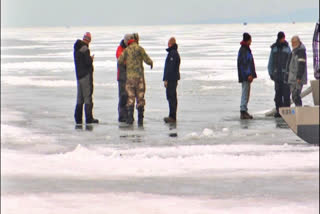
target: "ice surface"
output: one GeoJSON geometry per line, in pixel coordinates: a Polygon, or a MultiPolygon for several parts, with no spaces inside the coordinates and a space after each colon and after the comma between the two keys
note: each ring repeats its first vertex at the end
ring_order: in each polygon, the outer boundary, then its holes
{"type": "MultiPolygon", "coordinates": [[[[77,129],[74,124],[73,114],[76,98],[76,86],[73,57],[73,45],[75,40],[82,37],[84,28],[24,28],[6,29],[1,35],[1,200],[1,213],[22,213],[26,210],[31,213],[171,213],[312,213],[319,213],[319,147],[309,145],[297,137],[281,119],[266,118],[263,113],[274,107],[274,86],[268,75],[267,66],[271,44],[275,41],[278,31],[285,31],[287,40],[297,33],[307,48],[309,79],[313,79],[312,62],[312,40],[314,23],[298,23],[294,24],[204,25],[112,27],[89,27],[84,31],[91,31],[93,38],[90,48],[95,57],[94,115],[102,122],[98,125],[84,125],[77,129]],[[146,91],[146,102],[144,127],[128,127],[117,122],[118,89],[116,79],[116,64],[115,51],[124,33],[139,32],[142,46],[154,61],[154,70],[145,65],[146,91]],[[255,120],[239,121],[240,85],[237,81],[236,59],[240,41],[244,31],[251,33],[253,39],[252,50],[259,78],[252,83],[249,111],[255,120]],[[162,80],[167,41],[172,36],[176,36],[181,57],[181,79],[178,86],[178,121],[176,125],[163,124],[163,119],[169,112],[162,80]],[[25,38],[30,33],[34,36],[25,38]]],[[[312,105],[312,97],[306,97],[302,103],[312,105]]]]}

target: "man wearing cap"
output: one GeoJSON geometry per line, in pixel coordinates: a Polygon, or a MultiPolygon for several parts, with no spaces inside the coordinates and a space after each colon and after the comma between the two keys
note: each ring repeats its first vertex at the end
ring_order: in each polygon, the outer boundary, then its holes
{"type": "Polygon", "coordinates": [[[240,119],[253,119],[253,118],[248,112],[248,110],[247,105],[249,100],[250,94],[251,82],[252,84],[253,79],[257,77],[255,70],[255,66],[253,56],[250,47],[252,41],[251,36],[249,33],[243,33],[243,39],[240,44],[241,44],[241,46],[238,53],[237,65],[238,71],[238,80],[242,85],[242,92],[240,108],[240,119]]]}
{"type": "Polygon", "coordinates": [[[74,59],[77,81],[77,102],[74,115],[76,124],[82,124],[83,103],[85,106],[85,115],[87,124],[92,123],[99,123],[99,121],[93,118],[92,109],[93,111],[93,103],[92,99],[93,91],[93,64],[94,56],[90,56],[89,44],[91,41],[91,35],[88,31],[83,37],[83,40],[77,40],[74,45],[74,59]]]}
{"type": "Polygon", "coordinates": [[[180,65],[180,56],[178,52],[178,46],[176,43],[176,39],[173,37],[171,37],[168,42],[168,48],[166,49],[168,53],[165,63],[163,79],[165,88],[166,88],[166,94],[169,105],[169,117],[165,117],[164,120],[167,123],[175,123],[176,121],[177,103],[177,90],[178,80],[180,80],[180,73],[179,69],[180,65]]]}
{"type": "Polygon", "coordinates": [[[138,34],[135,34],[133,38],[128,41],[128,46],[123,52],[121,56],[119,57],[118,62],[120,64],[126,64],[127,77],[126,86],[126,90],[128,94],[127,107],[128,112],[128,116],[127,123],[131,125],[134,120],[133,116],[134,112],[134,108],[135,100],[137,100],[137,104],[136,107],[138,111],[138,125],[143,125],[144,111],[145,101],[144,97],[145,91],[145,83],[143,63],[144,62],[149,65],[153,68],[153,62],[142,47],[138,44],[139,40],[138,34]]]}
{"type": "Polygon", "coordinates": [[[273,117],[282,117],[279,113],[279,107],[290,107],[290,88],[287,82],[288,80],[288,74],[286,68],[287,63],[291,50],[285,38],[285,34],[280,31],[277,36],[276,42],[271,46],[271,51],[268,66],[268,70],[270,78],[274,81],[275,87],[275,97],[274,99],[276,108],[276,112],[273,117]]]}
{"type": "Polygon", "coordinates": [[[289,57],[287,65],[287,69],[289,73],[288,82],[290,86],[290,91],[292,95],[292,99],[295,104],[295,106],[302,106],[301,94],[302,88],[304,84],[307,84],[307,64],[306,60],[307,58],[306,53],[306,49],[304,45],[298,36],[293,36],[291,40],[292,47],[292,51],[289,57]]]}
{"type": "MultiPolygon", "coordinates": [[[[126,86],[126,81],[127,77],[126,70],[126,65],[124,64],[119,64],[117,63],[118,72],[117,73],[117,77],[119,94],[118,113],[118,121],[121,122],[126,122],[127,120],[127,107],[126,107],[128,95],[127,94],[125,86],[126,86]]],[[[128,41],[132,38],[132,34],[126,34],[122,40],[121,40],[120,44],[117,49],[116,54],[116,58],[118,59],[127,46],[128,45],[128,41]]]]}

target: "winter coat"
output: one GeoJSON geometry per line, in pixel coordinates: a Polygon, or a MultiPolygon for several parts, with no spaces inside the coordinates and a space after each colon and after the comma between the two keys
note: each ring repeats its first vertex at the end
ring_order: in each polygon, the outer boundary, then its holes
{"type": "MultiPolygon", "coordinates": [[[[117,64],[117,80],[120,81],[126,81],[126,65],[117,64]]],[[[116,56],[117,60],[121,55],[124,50],[125,50],[126,46],[124,42],[124,41],[123,39],[120,43],[120,44],[117,49],[116,56]]]]}
{"type": "Polygon", "coordinates": [[[286,41],[282,43],[278,42],[274,43],[271,47],[271,51],[269,59],[268,68],[268,70],[270,78],[276,82],[287,82],[288,80],[288,74],[286,68],[287,62],[289,58],[291,51],[291,50],[287,42],[286,41]]]}
{"type": "Polygon", "coordinates": [[[92,58],[90,54],[90,49],[89,51],[88,45],[81,40],[77,40],[74,45],[74,64],[75,62],[76,75],[78,80],[84,77],[89,74],[91,74],[92,76],[93,70],[93,62],[92,58]]]}
{"type": "Polygon", "coordinates": [[[289,73],[288,82],[290,84],[295,84],[297,81],[297,79],[303,80],[302,81],[303,84],[307,84],[307,61],[306,63],[307,58],[306,54],[306,50],[305,46],[301,43],[300,46],[295,49],[293,49],[289,57],[289,59],[287,65],[287,69],[289,73]]]}
{"type": "Polygon", "coordinates": [[[144,71],[143,62],[144,62],[149,65],[150,65],[154,64],[143,48],[136,43],[138,42],[130,42],[129,40],[128,44],[129,44],[127,48],[125,49],[121,55],[118,60],[118,64],[125,65],[126,63],[127,79],[131,79],[144,77],[144,71]]]}
{"type": "Polygon", "coordinates": [[[241,44],[241,46],[238,53],[237,65],[238,69],[238,80],[239,82],[248,81],[248,76],[250,76],[250,74],[253,78],[257,78],[257,76],[255,70],[255,66],[253,56],[250,48],[246,43],[242,41],[240,44],[241,44]]]}
{"type": "Polygon", "coordinates": [[[180,65],[180,56],[177,50],[178,48],[177,44],[174,44],[174,45],[167,49],[166,49],[168,53],[165,63],[163,79],[163,81],[175,81],[180,80],[180,73],[179,69],[180,65]]]}

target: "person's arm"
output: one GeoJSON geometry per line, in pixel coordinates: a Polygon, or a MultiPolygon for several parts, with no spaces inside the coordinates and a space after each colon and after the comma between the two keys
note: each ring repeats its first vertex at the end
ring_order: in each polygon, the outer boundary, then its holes
{"type": "Polygon", "coordinates": [[[80,50],[80,51],[84,56],[84,60],[86,65],[88,66],[92,66],[93,60],[93,58],[91,57],[89,48],[87,46],[83,46],[80,50]]]}
{"type": "Polygon", "coordinates": [[[271,79],[273,80],[273,73],[274,69],[273,64],[273,51],[271,48],[270,56],[269,57],[268,68],[268,72],[271,79]]]}
{"type": "Polygon", "coordinates": [[[297,80],[301,80],[306,68],[306,52],[301,50],[297,53],[298,59],[298,69],[297,76],[297,80]]]}
{"type": "Polygon", "coordinates": [[[153,67],[153,61],[151,59],[142,47],[140,48],[142,49],[140,49],[143,60],[145,63],[151,66],[151,70],[153,67]]]}

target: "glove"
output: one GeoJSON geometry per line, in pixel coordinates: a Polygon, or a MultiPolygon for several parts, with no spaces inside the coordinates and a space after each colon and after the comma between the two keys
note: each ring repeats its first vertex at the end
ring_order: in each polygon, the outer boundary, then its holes
{"type": "Polygon", "coordinates": [[[249,75],[248,78],[248,82],[252,83],[251,82],[253,81],[253,79],[252,75],[249,75]]]}
{"type": "Polygon", "coordinates": [[[166,89],[168,85],[168,81],[164,81],[164,86],[166,89]]]}

